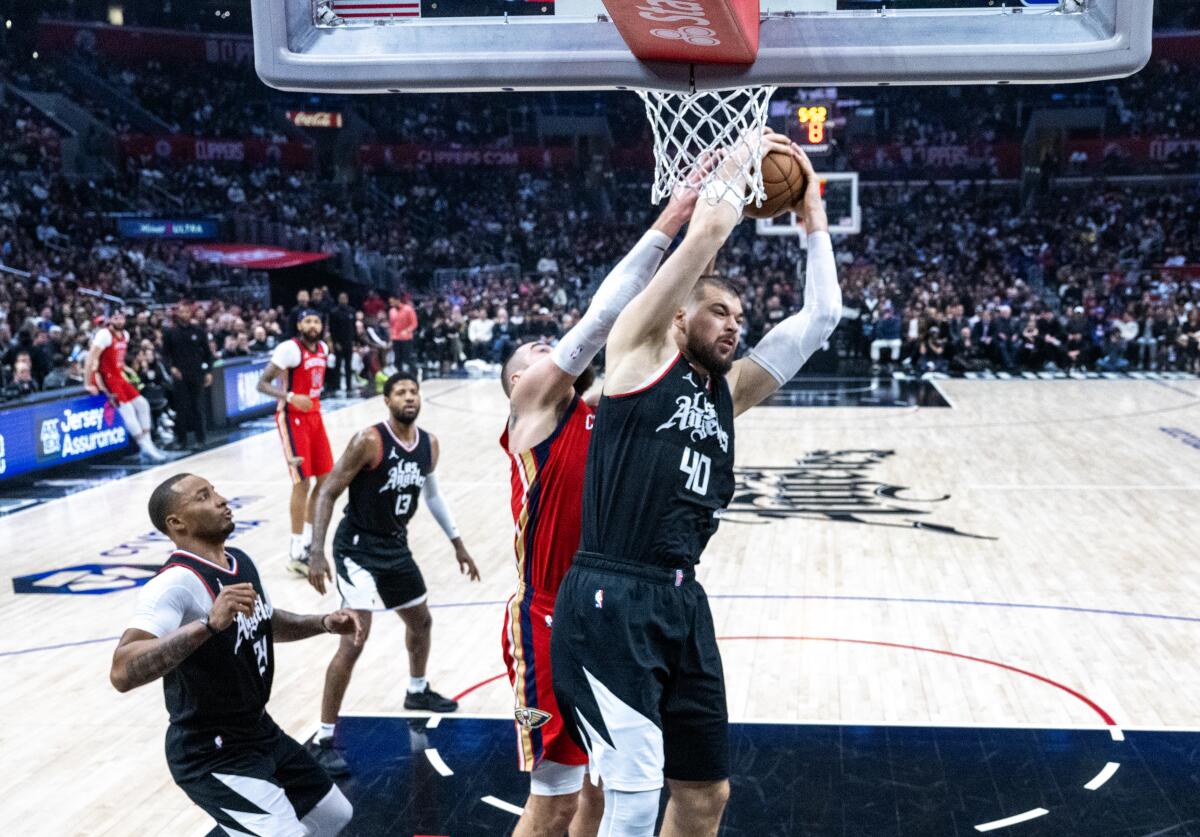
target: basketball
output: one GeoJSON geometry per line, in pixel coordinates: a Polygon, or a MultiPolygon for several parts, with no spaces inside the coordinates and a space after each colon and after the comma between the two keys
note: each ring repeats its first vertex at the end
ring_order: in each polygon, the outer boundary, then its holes
{"type": "Polygon", "coordinates": [[[798,162],[791,154],[781,151],[772,151],[763,157],[761,165],[765,198],[761,206],[756,206],[753,201],[747,204],[744,211],[746,216],[758,219],[771,219],[791,210],[801,201],[807,187],[807,180],[798,162]]]}

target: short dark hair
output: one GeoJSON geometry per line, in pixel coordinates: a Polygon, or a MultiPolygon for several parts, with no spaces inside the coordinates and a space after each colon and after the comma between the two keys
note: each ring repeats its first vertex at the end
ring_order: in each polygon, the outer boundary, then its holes
{"type": "Polygon", "coordinates": [[[691,295],[691,300],[699,300],[708,289],[714,287],[735,297],[739,296],[737,291],[730,282],[720,275],[715,273],[701,275],[695,286],[691,295]]]}
{"type": "Polygon", "coordinates": [[[536,339],[527,339],[516,345],[504,360],[500,374],[502,387],[506,397],[511,395],[512,385],[510,378],[511,363],[520,348],[530,344],[540,342],[536,339]]]}
{"type": "Polygon", "coordinates": [[[405,371],[398,371],[389,377],[386,381],[383,388],[383,396],[386,398],[390,396],[394,387],[399,383],[403,381],[412,381],[417,385],[418,391],[420,388],[420,383],[417,377],[412,373],[405,371]]]}
{"type": "Polygon", "coordinates": [[[180,498],[179,494],[175,489],[175,485],[193,474],[187,473],[181,473],[172,476],[160,483],[151,494],[148,504],[148,512],[152,523],[156,529],[165,535],[169,535],[166,521],[168,516],[173,513],[180,498]]]}

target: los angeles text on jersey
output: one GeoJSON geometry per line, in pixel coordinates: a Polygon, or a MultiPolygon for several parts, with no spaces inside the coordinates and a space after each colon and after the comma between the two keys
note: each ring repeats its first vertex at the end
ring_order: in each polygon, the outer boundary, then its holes
{"type": "MultiPolygon", "coordinates": [[[[419,463],[413,460],[396,461],[389,469],[386,481],[379,491],[381,493],[403,489],[412,486],[423,486],[425,478],[420,469],[419,463]]],[[[397,456],[394,449],[389,453],[393,457],[397,456]]]]}
{"type": "Polygon", "coordinates": [[[665,422],[656,428],[656,432],[673,428],[689,433],[691,441],[698,442],[716,436],[722,451],[727,453],[729,441],[728,433],[721,427],[716,409],[704,392],[695,392],[691,396],[681,395],[676,398],[677,407],[675,413],[665,422]]]}
{"type": "Polygon", "coordinates": [[[261,596],[256,601],[254,609],[250,617],[240,613],[236,613],[237,635],[234,648],[235,656],[244,640],[254,641],[259,632],[260,625],[273,616],[273,606],[261,596]]]}

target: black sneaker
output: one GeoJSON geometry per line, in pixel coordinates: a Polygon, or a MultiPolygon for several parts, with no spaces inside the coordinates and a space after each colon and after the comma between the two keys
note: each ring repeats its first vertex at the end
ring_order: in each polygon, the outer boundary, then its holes
{"type": "Polygon", "coordinates": [[[350,771],[347,763],[334,747],[333,737],[329,737],[318,742],[314,739],[306,743],[305,748],[314,758],[330,777],[339,777],[349,775],[350,771]]]}
{"type": "Polygon", "coordinates": [[[456,711],[459,703],[434,692],[427,683],[424,691],[417,693],[407,692],[404,704],[405,709],[427,711],[439,713],[447,713],[456,711]]]}

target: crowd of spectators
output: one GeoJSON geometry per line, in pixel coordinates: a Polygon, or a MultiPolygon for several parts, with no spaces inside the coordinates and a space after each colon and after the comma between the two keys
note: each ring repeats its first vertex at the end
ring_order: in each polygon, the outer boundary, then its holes
{"type": "MultiPolygon", "coordinates": [[[[312,288],[311,304],[327,312],[345,367],[333,379],[339,387],[369,386],[385,368],[412,362],[434,375],[496,365],[521,339],[558,336],[578,319],[596,282],[652,221],[645,170],[612,169],[599,161],[565,171],[490,170],[484,185],[477,171],[442,167],[377,174],[352,186],[319,173],[207,163],[175,166],[149,155],[106,175],[78,179],[58,172],[61,135],[21,98],[10,93],[0,103],[0,387],[9,396],[78,383],[88,342],[115,298],[132,305],[130,366],[162,406],[172,384],[162,368],[161,341],[169,303],[210,284],[217,267],[193,259],[179,242],[120,239],[111,215],[118,212],[163,213],[165,194],[191,214],[215,216],[238,240],[257,241],[263,228],[296,249],[325,251],[353,260],[380,253],[405,281],[377,292],[344,283],[312,288]],[[410,306],[417,324],[398,328],[392,313],[410,306]]],[[[1200,273],[1187,267],[1200,263],[1200,191],[1187,181],[1121,187],[1100,181],[1065,192],[1052,190],[1031,208],[1012,186],[913,184],[865,188],[863,233],[837,242],[846,315],[836,342],[842,357],[919,374],[955,374],[974,371],[1177,369],[1200,373],[1200,273]]],[[[758,237],[749,223],[735,231],[717,266],[740,289],[746,310],[744,345],[751,345],[800,305],[799,246],[794,239],[758,237]]],[[[194,87],[115,70],[137,99],[185,131],[246,136],[268,128],[249,87],[228,86],[239,103],[185,94],[194,87]]],[[[1164,65],[1112,87],[1108,101],[1118,120],[1170,135],[1200,130],[1193,71],[1164,65]]],[[[218,298],[193,311],[216,358],[233,358],[269,350],[290,332],[285,306],[218,298]]],[[[475,110],[395,110],[387,124],[394,139],[496,141],[511,127],[507,111],[480,97],[475,110]]],[[[1004,88],[982,88],[968,109],[932,108],[940,113],[967,113],[984,139],[1008,118],[1004,88]]],[[[950,119],[931,128],[917,121],[901,126],[905,143],[963,140],[950,119]]]]}

